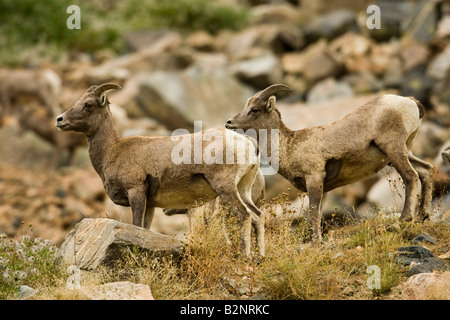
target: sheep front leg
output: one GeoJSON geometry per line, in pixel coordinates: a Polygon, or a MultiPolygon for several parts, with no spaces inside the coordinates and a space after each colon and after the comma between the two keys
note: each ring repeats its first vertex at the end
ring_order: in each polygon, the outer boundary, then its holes
{"type": "MultiPolygon", "coordinates": [[[[147,195],[146,188],[135,188],[128,191],[128,199],[132,210],[133,220],[133,225],[141,227],[145,227],[144,222],[144,217],[146,216],[147,206],[146,208],[147,200],[147,195]]],[[[153,217],[153,215],[150,216],[153,217]]]]}
{"type": "Polygon", "coordinates": [[[322,242],[321,217],[321,206],[323,198],[323,177],[310,177],[306,179],[306,186],[309,198],[309,212],[312,225],[313,229],[313,242],[318,243],[322,242]]]}

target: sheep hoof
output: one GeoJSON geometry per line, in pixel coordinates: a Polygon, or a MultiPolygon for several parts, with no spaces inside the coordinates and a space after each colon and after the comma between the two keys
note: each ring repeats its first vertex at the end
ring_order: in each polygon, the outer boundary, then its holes
{"type": "Polygon", "coordinates": [[[399,219],[400,222],[408,222],[413,220],[411,215],[410,214],[406,215],[402,214],[399,219]]]}

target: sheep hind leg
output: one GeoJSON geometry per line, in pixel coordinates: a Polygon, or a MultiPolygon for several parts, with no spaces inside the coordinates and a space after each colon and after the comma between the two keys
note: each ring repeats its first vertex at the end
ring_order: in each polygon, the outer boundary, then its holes
{"type": "Polygon", "coordinates": [[[235,213],[237,217],[240,230],[240,240],[241,238],[240,250],[246,257],[250,257],[251,249],[251,225],[252,219],[251,212],[246,206],[240,197],[236,189],[236,194],[222,194],[221,197],[225,204],[227,204],[235,213]]]}
{"type": "Polygon", "coordinates": [[[419,176],[421,183],[421,196],[419,206],[418,218],[423,221],[430,217],[431,210],[432,192],[433,186],[432,177],[434,173],[434,167],[430,164],[418,158],[409,151],[409,160],[417,172],[419,176]]]}
{"type": "Polygon", "coordinates": [[[237,217],[240,230],[240,240],[241,238],[240,250],[243,255],[250,257],[251,231],[251,216],[252,212],[247,207],[240,197],[238,190],[236,185],[229,183],[224,185],[223,181],[217,181],[212,177],[206,177],[212,189],[216,192],[223,202],[224,205],[229,207],[236,216],[237,217]]]}
{"type": "Polygon", "coordinates": [[[306,178],[306,186],[308,194],[309,200],[309,213],[313,230],[313,243],[322,243],[322,235],[321,222],[322,214],[321,210],[322,206],[324,193],[323,192],[323,184],[324,178],[321,176],[311,176],[306,178]]]}
{"type": "Polygon", "coordinates": [[[239,194],[241,198],[247,207],[251,211],[252,225],[255,231],[258,250],[261,257],[265,257],[265,216],[263,212],[257,207],[253,201],[252,196],[252,189],[254,186],[255,179],[261,177],[258,177],[259,166],[255,165],[241,178],[237,186],[239,194]]]}
{"type": "Polygon", "coordinates": [[[400,175],[405,185],[405,201],[403,210],[399,220],[402,221],[407,221],[412,220],[414,212],[415,212],[418,200],[418,192],[419,176],[416,170],[414,169],[409,160],[406,144],[400,145],[395,143],[383,145],[381,142],[378,146],[385,153],[392,165],[400,175]]]}

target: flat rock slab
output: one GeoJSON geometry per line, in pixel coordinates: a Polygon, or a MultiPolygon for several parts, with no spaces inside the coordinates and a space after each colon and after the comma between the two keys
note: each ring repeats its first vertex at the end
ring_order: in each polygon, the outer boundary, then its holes
{"type": "Polygon", "coordinates": [[[176,259],[180,257],[183,249],[181,242],[169,236],[165,235],[132,225],[119,222],[115,220],[103,218],[97,219],[90,219],[86,218],[79,222],[72,231],[68,234],[59,251],[57,261],[62,264],[75,265],[84,270],[92,270],[96,268],[100,265],[107,265],[121,257],[124,249],[131,248],[135,248],[142,252],[157,256],[171,255],[176,259]]]}

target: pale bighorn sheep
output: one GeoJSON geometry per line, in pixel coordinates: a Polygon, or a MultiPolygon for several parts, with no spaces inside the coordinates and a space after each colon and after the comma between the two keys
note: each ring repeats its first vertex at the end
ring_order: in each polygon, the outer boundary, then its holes
{"type": "Polygon", "coordinates": [[[112,89],[120,89],[119,85],[111,83],[91,86],[71,108],[56,118],[56,126],[61,130],[83,132],[87,138],[89,156],[93,166],[101,178],[106,192],[114,203],[123,206],[131,206],[134,225],[150,228],[155,207],[168,208],[189,208],[198,206],[211,200],[218,196],[234,210],[240,223],[241,249],[243,255],[250,256],[251,223],[252,219],[257,221],[257,242],[260,255],[264,255],[264,215],[254,204],[251,198],[251,189],[259,168],[259,155],[252,139],[225,129],[213,129],[177,137],[178,140],[187,141],[189,149],[195,151],[188,155],[188,162],[174,164],[173,155],[179,144],[174,137],[161,137],[139,136],[120,137],[114,127],[106,91],[112,89]],[[196,158],[199,146],[201,156],[208,150],[218,156],[219,149],[231,151],[231,156],[221,163],[200,161],[196,158]],[[210,137],[215,137],[216,149],[211,150],[213,141],[210,137]]]}
{"type": "Polygon", "coordinates": [[[3,118],[8,112],[11,112],[11,107],[19,96],[23,95],[35,97],[41,102],[46,109],[49,115],[57,115],[60,111],[58,99],[61,89],[61,79],[52,69],[19,69],[15,70],[5,69],[0,69],[0,101],[2,105],[0,109],[0,125],[3,118]]]}
{"type": "Polygon", "coordinates": [[[279,153],[279,173],[301,191],[308,192],[310,203],[309,211],[313,227],[314,240],[321,241],[321,207],[323,194],[338,187],[365,179],[375,174],[389,163],[397,170],[405,184],[406,193],[404,207],[399,220],[410,220],[416,209],[419,178],[422,184],[419,214],[420,219],[426,219],[431,211],[433,166],[413,155],[410,150],[412,142],[419,129],[424,112],[423,106],[415,99],[388,94],[374,98],[335,122],[328,124],[296,131],[290,130],[282,121],[280,112],[275,105],[275,94],[291,88],[281,84],[275,84],[259,92],[250,98],[242,111],[226,122],[225,126],[230,129],[255,130],[257,134],[260,129],[279,129],[279,144],[277,150],[270,150],[271,142],[268,142],[268,150],[279,153]]]}

